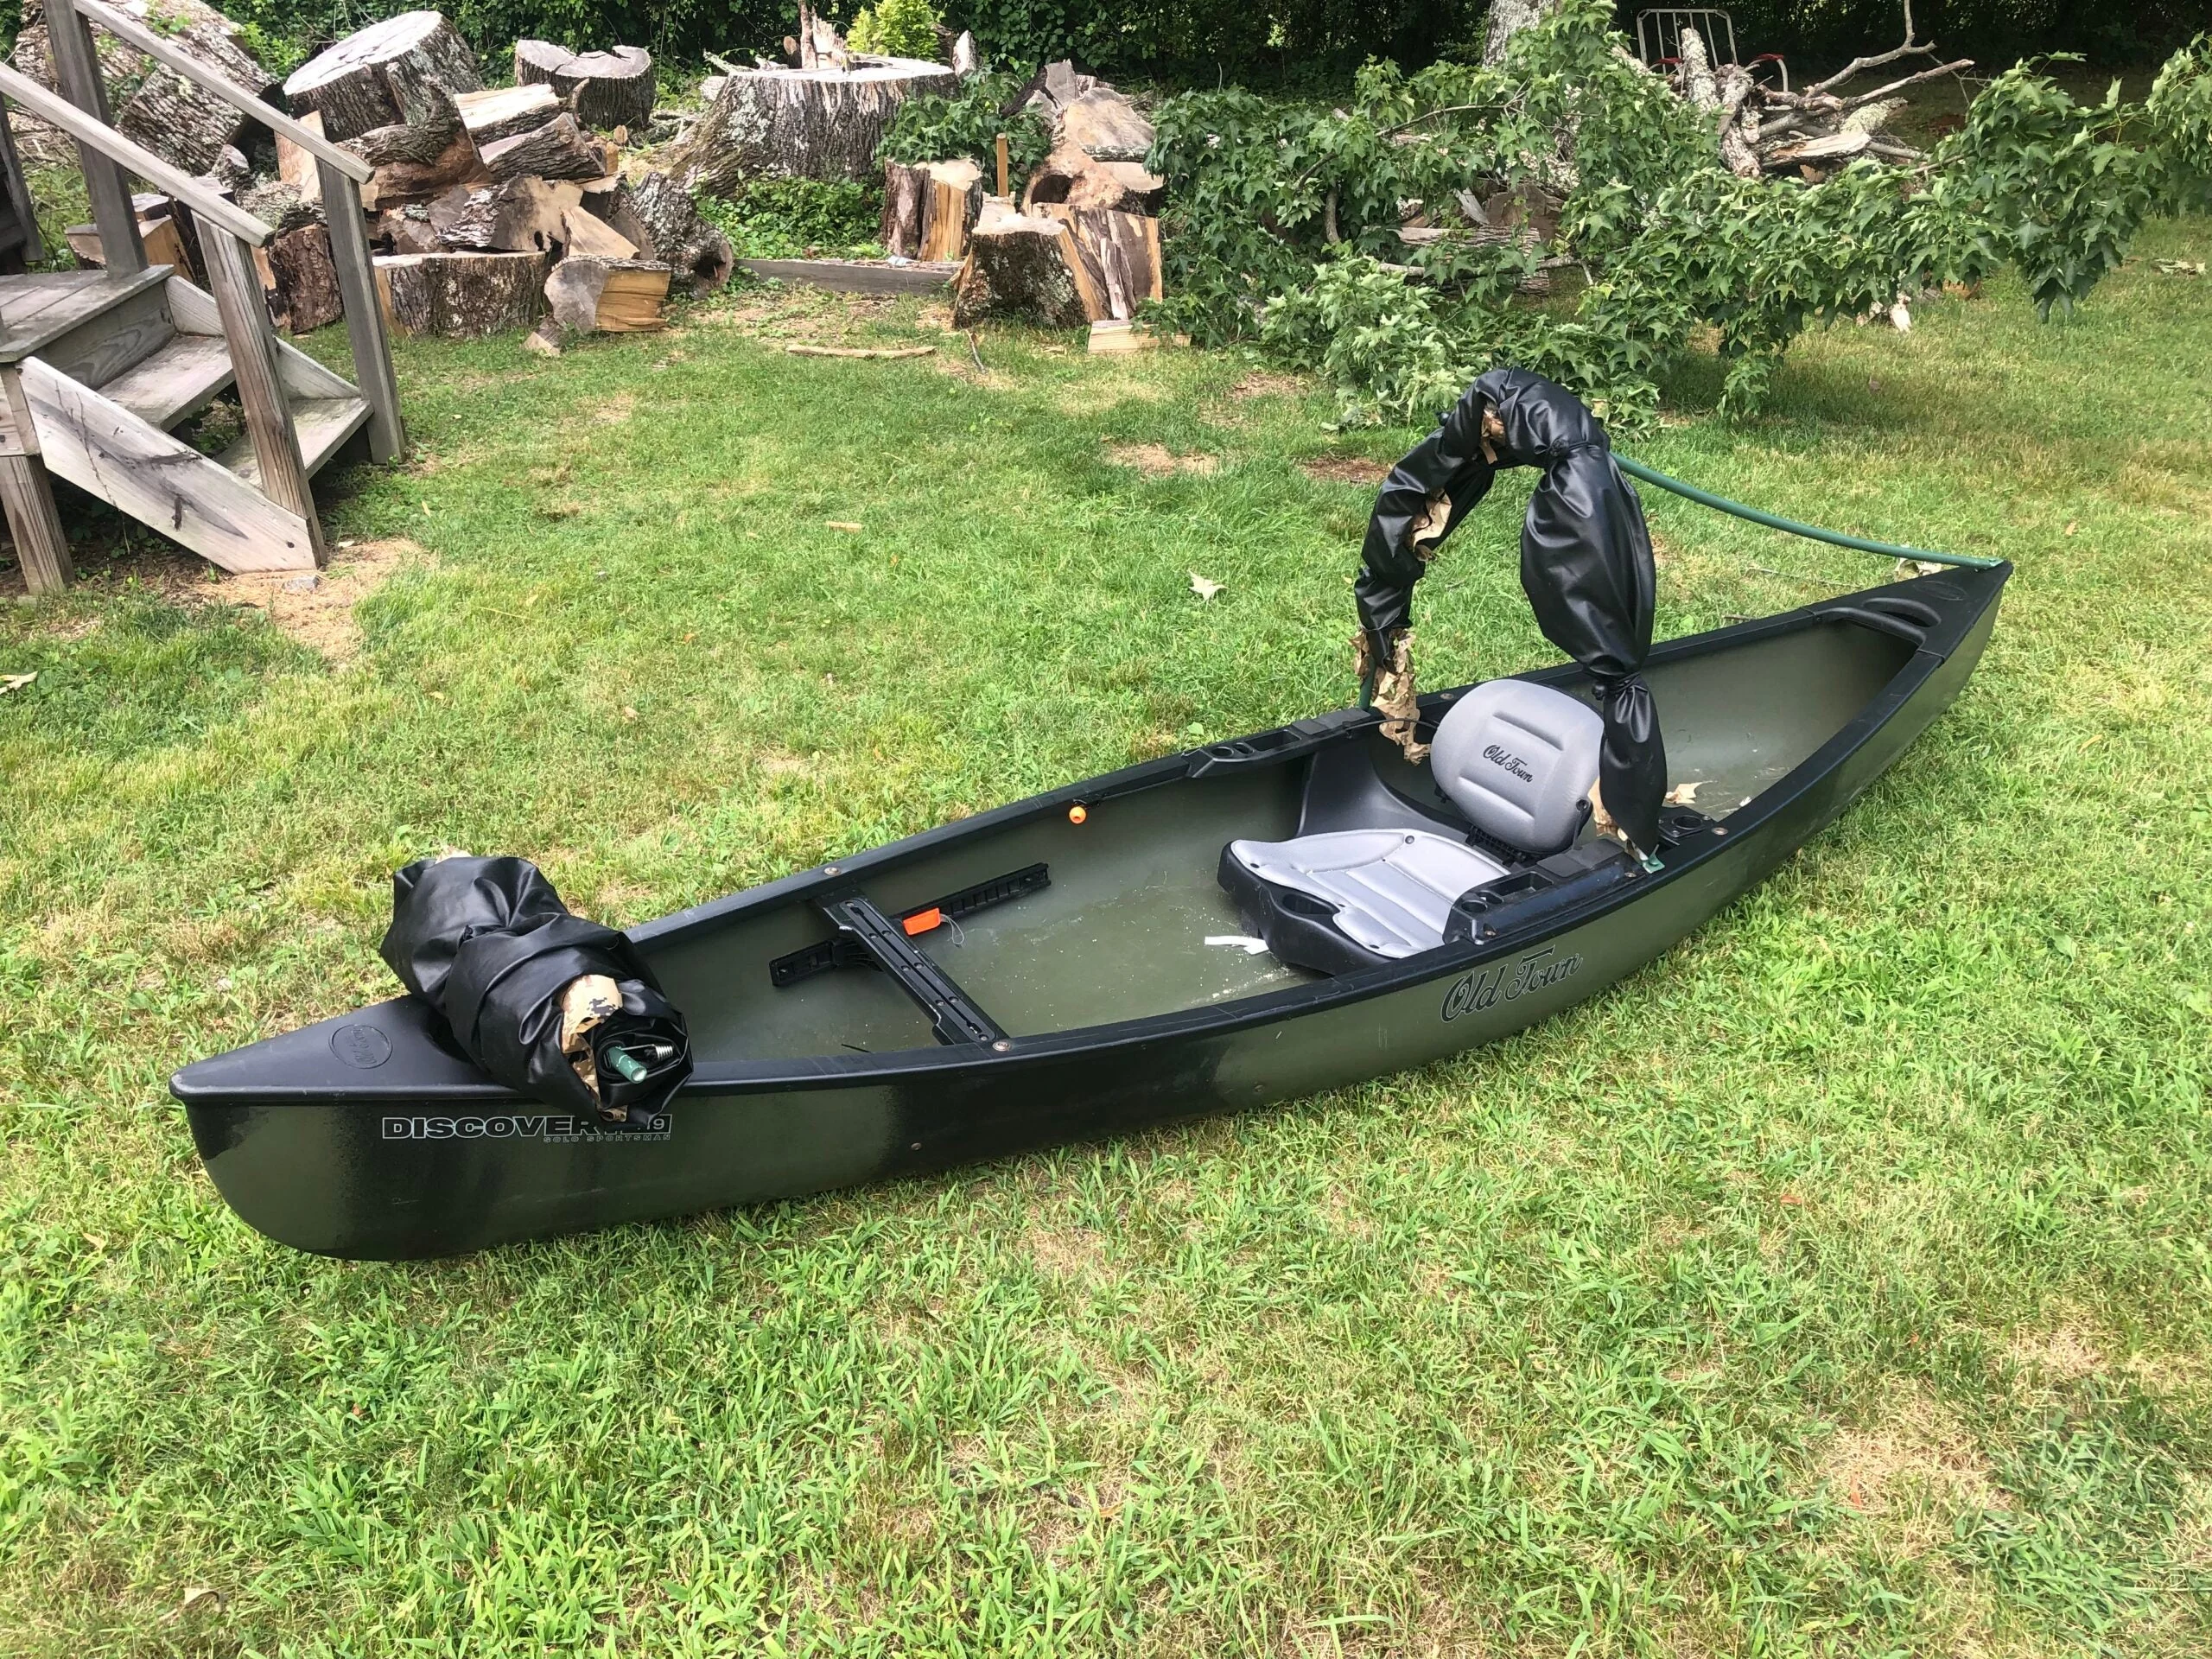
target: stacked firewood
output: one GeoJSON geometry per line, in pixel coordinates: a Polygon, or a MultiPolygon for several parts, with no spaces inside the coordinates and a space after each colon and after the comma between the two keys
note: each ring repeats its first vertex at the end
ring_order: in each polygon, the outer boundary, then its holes
{"type": "Polygon", "coordinates": [[[1887,124],[1907,106],[1901,93],[1914,85],[1972,68],[1971,59],[1929,65],[1864,92],[1845,91],[1857,79],[1911,58],[1936,58],[1936,46],[1913,39],[1907,10],[1908,38],[1900,48],[1857,59],[1821,81],[1791,92],[1756,79],[1751,69],[1737,64],[1714,64],[1707,43],[1695,28],[1682,29],[1678,57],[1668,73],[1672,86],[1688,102],[1713,114],[1720,156],[1731,171],[1745,179],[1776,172],[1793,172],[1815,183],[1835,169],[1861,157],[1907,166],[1925,160],[1924,153],[1884,130],[1887,124]]]}
{"type": "MultiPolygon", "coordinates": [[[[654,87],[650,54],[634,46],[578,54],[539,41],[521,41],[514,48],[514,85],[486,89],[468,45],[439,13],[417,10],[351,35],[299,68],[284,85],[294,113],[375,167],[363,195],[371,219],[378,291],[392,326],[404,333],[480,336],[529,325],[547,306],[560,326],[576,331],[628,332],[658,328],[671,278],[702,292],[727,280],[733,259],[727,240],[702,220],[689,196],[657,172],[626,178],[620,154],[632,127],[651,117],[654,87]]],[[[291,180],[289,146],[280,144],[280,171],[291,180]]]]}

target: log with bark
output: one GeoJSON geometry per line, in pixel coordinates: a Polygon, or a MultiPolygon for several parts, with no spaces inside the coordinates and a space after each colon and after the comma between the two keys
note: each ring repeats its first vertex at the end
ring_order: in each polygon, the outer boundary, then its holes
{"type": "Polygon", "coordinates": [[[343,301],[327,228],[319,221],[303,225],[276,237],[266,249],[271,312],[277,326],[296,335],[307,334],[342,318],[343,301]]]}
{"type": "Polygon", "coordinates": [[[688,282],[694,295],[702,296],[728,283],[734,264],[734,251],[726,236],[701,215],[692,194],[667,174],[655,168],[633,183],[621,185],[607,199],[601,216],[635,244],[646,257],[671,266],[678,280],[688,282]]]}
{"type": "Polygon", "coordinates": [[[446,248],[510,251],[548,251],[563,240],[566,214],[580,208],[582,193],[579,183],[524,177],[488,185],[456,187],[428,205],[427,225],[435,241],[446,248]]]}
{"type": "Polygon", "coordinates": [[[1071,242],[1065,227],[1057,219],[1043,216],[1012,215],[979,227],[971,235],[967,259],[956,280],[953,312],[954,326],[964,328],[991,317],[1030,322],[1046,327],[1074,327],[1090,320],[1065,251],[1071,242]]]}
{"type": "Polygon", "coordinates": [[[886,59],[847,70],[765,67],[731,73],[708,110],[667,156],[668,170],[690,190],[728,194],[749,177],[763,175],[837,180],[872,179],[878,174],[874,155],[901,103],[917,92],[950,94],[958,80],[949,67],[912,60],[886,59]]]}
{"type": "Polygon", "coordinates": [[[971,161],[962,158],[906,167],[897,163],[885,164],[885,204],[880,224],[880,238],[889,254],[926,261],[959,260],[964,256],[969,232],[979,216],[984,200],[981,169],[971,161]]]}
{"type": "Polygon", "coordinates": [[[550,85],[531,84],[458,94],[455,100],[463,124],[479,147],[542,127],[561,111],[561,103],[550,85]]]}
{"type": "Polygon", "coordinates": [[[371,163],[376,173],[362,188],[365,206],[372,209],[428,200],[458,183],[476,181],[486,176],[483,161],[462,122],[454,96],[435,84],[426,83],[413,100],[416,118],[371,129],[346,139],[344,146],[371,163]]]}
{"type": "Polygon", "coordinates": [[[1163,298],[1158,219],[1149,217],[1113,211],[1074,208],[1064,204],[1041,204],[1034,210],[1037,215],[1054,219],[1066,226],[1070,238],[1064,251],[1090,321],[1128,320],[1143,300],[1163,298]]]}
{"type": "Polygon", "coordinates": [[[572,109],[582,124],[596,130],[610,131],[619,127],[640,131],[652,116],[656,88],[651,54],[643,48],[620,45],[611,50],[575,54],[547,41],[523,39],[513,48],[516,84],[545,84],[572,109]]]}
{"type": "MultiPolygon", "coordinates": [[[[122,41],[94,29],[113,123],[119,131],[191,175],[206,173],[222,148],[238,141],[246,118],[122,41]]],[[[248,48],[239,27],[200,0],[117,0],[118,10],[157,30],[196,60],[257,96],[275,84],[248,48]]],[[[48,29],[41,3],[26,3],[10,58],[13,67],[50,89],[55,86],[48,29]]],[[[9,112],[16,137],[25,156],[36,161],[76,162],[75,147],[58,132],[21,110],[9,112]]]]}
{"type": "Polygon", "coordinates": [[[397,208],[385,210],[378,214],[373,231],[374,240],[388,245],[392,253],[403,255],[435,253],[448,251],[448,245],[442,241],[430,220],[430,207],[419,203],[410,203],[397,208]]]}
{"type": "Polygon", "coordinates": [[[664,326],[662,311],[671,275],[671,267],[660,262],[576,255],[560,261],[543,284],[551,315],[563,327],[575,333],[654,332],[664,326]]]}
{"type": "Polygon", "coordinates": [[[334,140],[352,138],[381,127],[415,124],[429,118],[432,89],[451,96],[481,90],[482,83],[473,53],[453,26],[435,11],[412,11],[385,20],[351,35],[302,66],[283,84],[294,115],[316,111],[323,116],[326,135],[334,140]]]}
{"type": "Polygon", "coordinates": [[[381,256],[373,261],[378,296],[388,322],[401,333],[463,338],[484,337],[530,325],[538,315],[547,257],[530,252],[450,252],[420,255],[381,256]]]}
{"type": "Polygon", "coordinates": [[[481,151],[484,166],[493,177],[504,180],[531,175],[547,179],[596,180],[607,172],[601,151],[587,139],[575,117],[563,111],[543,126],[488,143],[481,151]]]}

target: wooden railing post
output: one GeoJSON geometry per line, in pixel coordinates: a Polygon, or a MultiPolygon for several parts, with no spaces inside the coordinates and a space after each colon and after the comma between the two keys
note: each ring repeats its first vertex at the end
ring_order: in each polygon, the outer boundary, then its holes
{"type": "MultiPolygon", "coordinates": [[[[130,274],[144,269],[147,264],[127,176],[119,164],[80,139],[77,147],[94,218],[100,236],[105,265],[111,273],[130,274]]],[[[62,96],[104,125],[111,125],[105,86],[89,25],[70,0],[48,0],[46,13],[58,89],[62,96]]]]}
{"type": "Polygon", "coordinates": [[[357,385],[371,411],[367,429],[371,455],[379,462],[399,455],[404,444],[396,379],[364,225],[364,207],[357,183],[327,160],[317,161],[325,217],[342,297],[357,385]]]}
{"type": "Polygon", "coordinates": [[[326,564],[328,556],[289,406],[277,367],[275,336],[258,276],[244,245],[226,232],[202,220],[200,238],[204,260],[222,323],[247,429],[258,461],[260,491],[272,501],[304,518],[317,567],[326,564]]]}

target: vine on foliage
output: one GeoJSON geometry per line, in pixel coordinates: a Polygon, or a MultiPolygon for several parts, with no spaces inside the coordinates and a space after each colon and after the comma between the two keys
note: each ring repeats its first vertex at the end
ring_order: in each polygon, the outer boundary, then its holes
{"type": "Polygon", "coordinates": [[[1271,102],[1238,90],[1185,95],[1161,106],[1150,165],[1168,181],[1164,322],[1207,342],[1252,338],[1337,381],[1351,417],[1427,420],[1484,368],[1513,363],[1560,379],[1630,426],[1656,406],[1658,377],[1702,327],[1715,330],[1726,369],[1723,408],[1738,413],[1758,406],[1790,342],[1811,323],[1885,308],[1902,294],[2017,266],[2043,314],[2070,311],[2120,259],[2145,217],[2212,200],[2212,41],[2202,37],[2170,60],[2145,105],[2079,104],[2029,65],[2002,74],[1976,99],[1964,126],[1915,169],[1858,162],[1817,184],[1787,177],[1740,180],[1721,167],[1710,121],[1627,54],[1604,0],[1575,0],[1516,38],[1499,67],[1440,64],[1412,75],[1370,63],[1343,109],[1271,102]],[[1470,235],[1465,203],[1557,204],[1557,219],[1470,235]],[[1586,280],[1574,302],[1517,297],[1540,265],[1578,268],[1586,280]],[[1397,234],[1410,206],[1453,232],[1411,248],[1397,234]]]}

